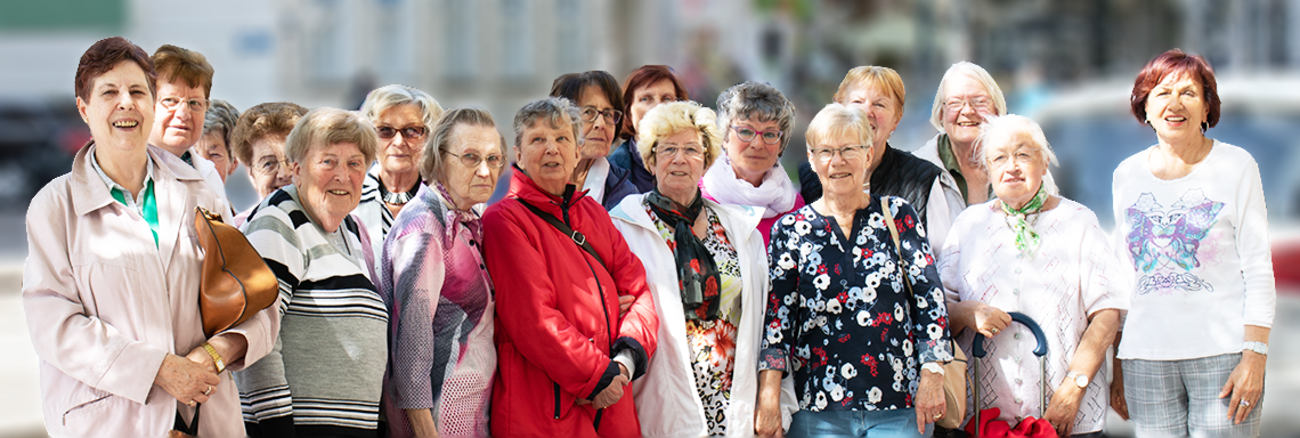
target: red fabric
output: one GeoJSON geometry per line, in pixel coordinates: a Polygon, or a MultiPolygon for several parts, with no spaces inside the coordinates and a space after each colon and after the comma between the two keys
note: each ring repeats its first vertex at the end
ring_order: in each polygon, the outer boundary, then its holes
{"type": "Polygon", "coordinates": [[[608,266],[608,270],[566,236],[512,198],[518,197],[564,221],[560,197],[548,195],[521,171],[514,171],[508,198],[491,206],[483,215],[484,255],[496,293],[495,341],[498,351],[498,369],[491,409],[491,431],[493,436],[596,437],[640,437],[630,384],[624,388],[624,397],[602,413],[598,431],[592,427],[597,410],[575,402],[593,394],[612,362],[609,349],[621,336],[639,341],[646,358],[653,354],[659,324],[640,260],[632,253],[602,206],[588,197],[575,193],[567,206],[570,227],[584,234],[608,266]],[[619,295],[637,296],[627,315],[619,319],[619,295]]]}
{"type": "MultiPolygon", "coordinates": [[[[997,420],[1001,410],[996,407],[982,410],[980,417],[982,425],[980,434],[977,438],[1056,438],[1057,434],[1051,424],[1046,420],[1033,417],[1026,417],[1014,428],[1010,427],[1006,421],[997,420]]],[[[971,436],[975,436],[975,427],[976,423],[973,418],[966,424],[965,431],[971,436]]]]}

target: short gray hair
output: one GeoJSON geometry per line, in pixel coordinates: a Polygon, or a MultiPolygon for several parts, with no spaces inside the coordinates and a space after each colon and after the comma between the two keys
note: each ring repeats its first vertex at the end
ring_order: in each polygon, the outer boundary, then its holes
{"type": "Polygon", "coordinates": [[[809,123],[805,136],[808,152],[812,154],[813,146],[823,144],[828,141],[850,135],[857,139],[861,146],[871,148],[874,144],[874,133],[870,125],[867,114],[860,108],[856,106],[850,106],[838,103],[830,103],[818,112],[809,123]]]}
{"type": "MultiPolygon", "coordinates": [[[[1032,148],[1046,169],[1051,165],[1059,165],[1057,158],[1049,144],[1041,127],[1035,121],[1022,115],[1008,114],[1009,115],[987,117],[981,127],[982,133],[976,142],[977,156],[981,158],[979,163],[987,172],[988,166],[988,159],[987,152],[991,144],[1001,144],[1011,141],[1014,135],[1018,133],[1028,134],[1033,144],[1032,148]]],[[[1042,183],[1047,185],[1048,193],[1055,195],[1060,193],[1050,176],[1045,176],[1042,183]]]]}
{"type": "Polygon", "coordinates": [[[231,138],[240,115],[239,111],[227,101],[218,99],[212,99],[211,104],[205,115],[204,128],[203,135],[216,134],[223,139],[226,146],[227,154],[231,154],[231,138]]]}
{"type": "Polygon", "coordinates": [[[945,132],[943,124],[943,113],[948,96],[944,95],[945,85],[948,80],[958,75],[962,75],[972,78],[981,84],[989,94],[997,115],[1003,115],[1007,114],[1006,98],[997,83],[985,69],[975,64],[966,61],[962,61],[953,65],[946,71],[939,84],[933,104],[930,120],[931,124],[941,132],[945,132]]]}
{"type": "Polygon", "coordinates": [[[368,94],[360,110],[369,120],[372,124],[376,122],[381,114],[388,109],[401,105],[408,104],[413,105],[421,110],[423,123],[426,129],[432,130],[438,119],[445,111],[434,98],[427,93],[415,88],[398,84],[393,84],[375,89],[368,94]]]}
{"type": "Polygon", "coordinates": [[[781,139],[781,153],[789,144],[795,119],[795,106],[779,90],[769,84],[747,81],[728,88],[720,94],[717,100],[718,116],[717,121],[724,143],[731,133],[730,127],[734,120],[752,120],[760,122],[775,121],[782,132],[781,139]]]}
{"type": "MultiPolygon", "coordinates": [[[[455,108],[446,112],[439,119],[430,140],[425,145],[420,165],[420,170],[424,180],[429,181],[441,181],[438,177],[441,173],[444,162],[441,157],[442,153],[450,150],[455,139],[453,135],[456,127],[461,125],[487,127],[495,129],[496,125],[490,113],[486,109],[472,108],[455,108]]],[[[505,139],[498,133],[500,150],[503,156],[507,153],[505,139]]]]}
{"type": "Polygon", "coordinates": [[[285,150],[286,157],[290,163],[300,163],[305,160],[312,147],[325,147],[342,143],[355,143],[366,160],[365,169],[375,162],[378,145],[377,135],[372,124],[357,112],[325,107],[321,107],[310,111],[300,119],[286,139],[285,150]]]}
{"type": "Polygon", "coordinates": [[[522,137],[525,130],[534,126],[538,120],[546,119],[552,128],[559,128],[567,123],[573,131],[573,138],[576,145],[582,145],[580,131],[581,127],[578,108],[568,99],[561,97],[548,97],[527,103],[516,113],[513,123],[516,148],[522,147],[522,137]]]}

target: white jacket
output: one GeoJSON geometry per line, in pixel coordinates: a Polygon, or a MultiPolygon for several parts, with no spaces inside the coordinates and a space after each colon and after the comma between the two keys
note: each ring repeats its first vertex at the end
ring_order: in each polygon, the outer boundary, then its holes
{"type": "MultiPolygon", "coordinates": [[[[626,196],[610,213],[631,250],[643,263],[659,317],[658,346],[648,363],[646,373],[633,384],[633,393],[643,435],[647,437],[707,437],[704,409],[697,392],[689,358],[690,349],[687,343],[684,312],[681,302],[674,256],[647,213],[643,204],[644,194],[626,196]]],[[[715,212],[737,251],[742,279],[742,314],[737,329],[735,364],[730,404],[726,412],[728,436],[745,437],[754,436],[754,415],[758,392],[758,357],[764,325],[766,305],[770,287],[766,249],[756,226],[762,218],[762,209],[735,205],[721,205],[705,198],[706,206],[715,212]]],[[[788,431],[792,414],[798,409],[791,377],[782,381],[781,409],[783,427],[788,431]]]]}

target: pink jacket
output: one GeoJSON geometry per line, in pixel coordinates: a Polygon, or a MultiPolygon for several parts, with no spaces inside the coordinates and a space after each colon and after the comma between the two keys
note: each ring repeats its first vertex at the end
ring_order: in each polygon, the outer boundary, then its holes
{"type": "MultiPolygon", "coordinates": [[[[158,210],[158,246],[154,242],[146,222],[137,211],[116,202],[88,159],[93,143],[82,148],[75,157],[71,172],[52,181],[33,198],[27,215],[28,253],[23,282],[23,304],[36,352],[41,359],[40,375],[45,425],[51,436],[109,436],[160,437],[172,428],[178,410],[188,420],[194,413],[152,382],[167,352],[183,356],[205,342],[197,303],[202,256],[193,227],[195,205],[202,205],[213,211],[228,211],[228,207],[190,166],[164,150],[149,146],[158,210]]],[[[244,436],[237,390],[227,371],[203,408],[199,437],[244,436]]],[[[228,368],[238,370],[267,354],[273,345],[279,322],[274,306],[229,331],[246,337],[249,349],[243,360],[227,364],[228,368]]]]}

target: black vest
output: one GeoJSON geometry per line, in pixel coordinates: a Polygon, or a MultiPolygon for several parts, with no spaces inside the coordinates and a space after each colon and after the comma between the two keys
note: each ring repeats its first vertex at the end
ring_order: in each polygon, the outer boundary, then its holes
{"type": "MultiPolygon", "coordinates": [[[[887,145],[881,161],[872,172],[870,179],[870,191],[876,195],[899,196],[908,201],[917,212],[922,223],[927,223],[927,212],[928,198],[936,180],[944,171],[928,161],[894,148],[887,145]]],[[[812,171],[810,163],[806,162],[798,166],[801,186],[801,194],[806,203],[811,203],[822,197],[822,187],[816,174],[812,171]]]]}

